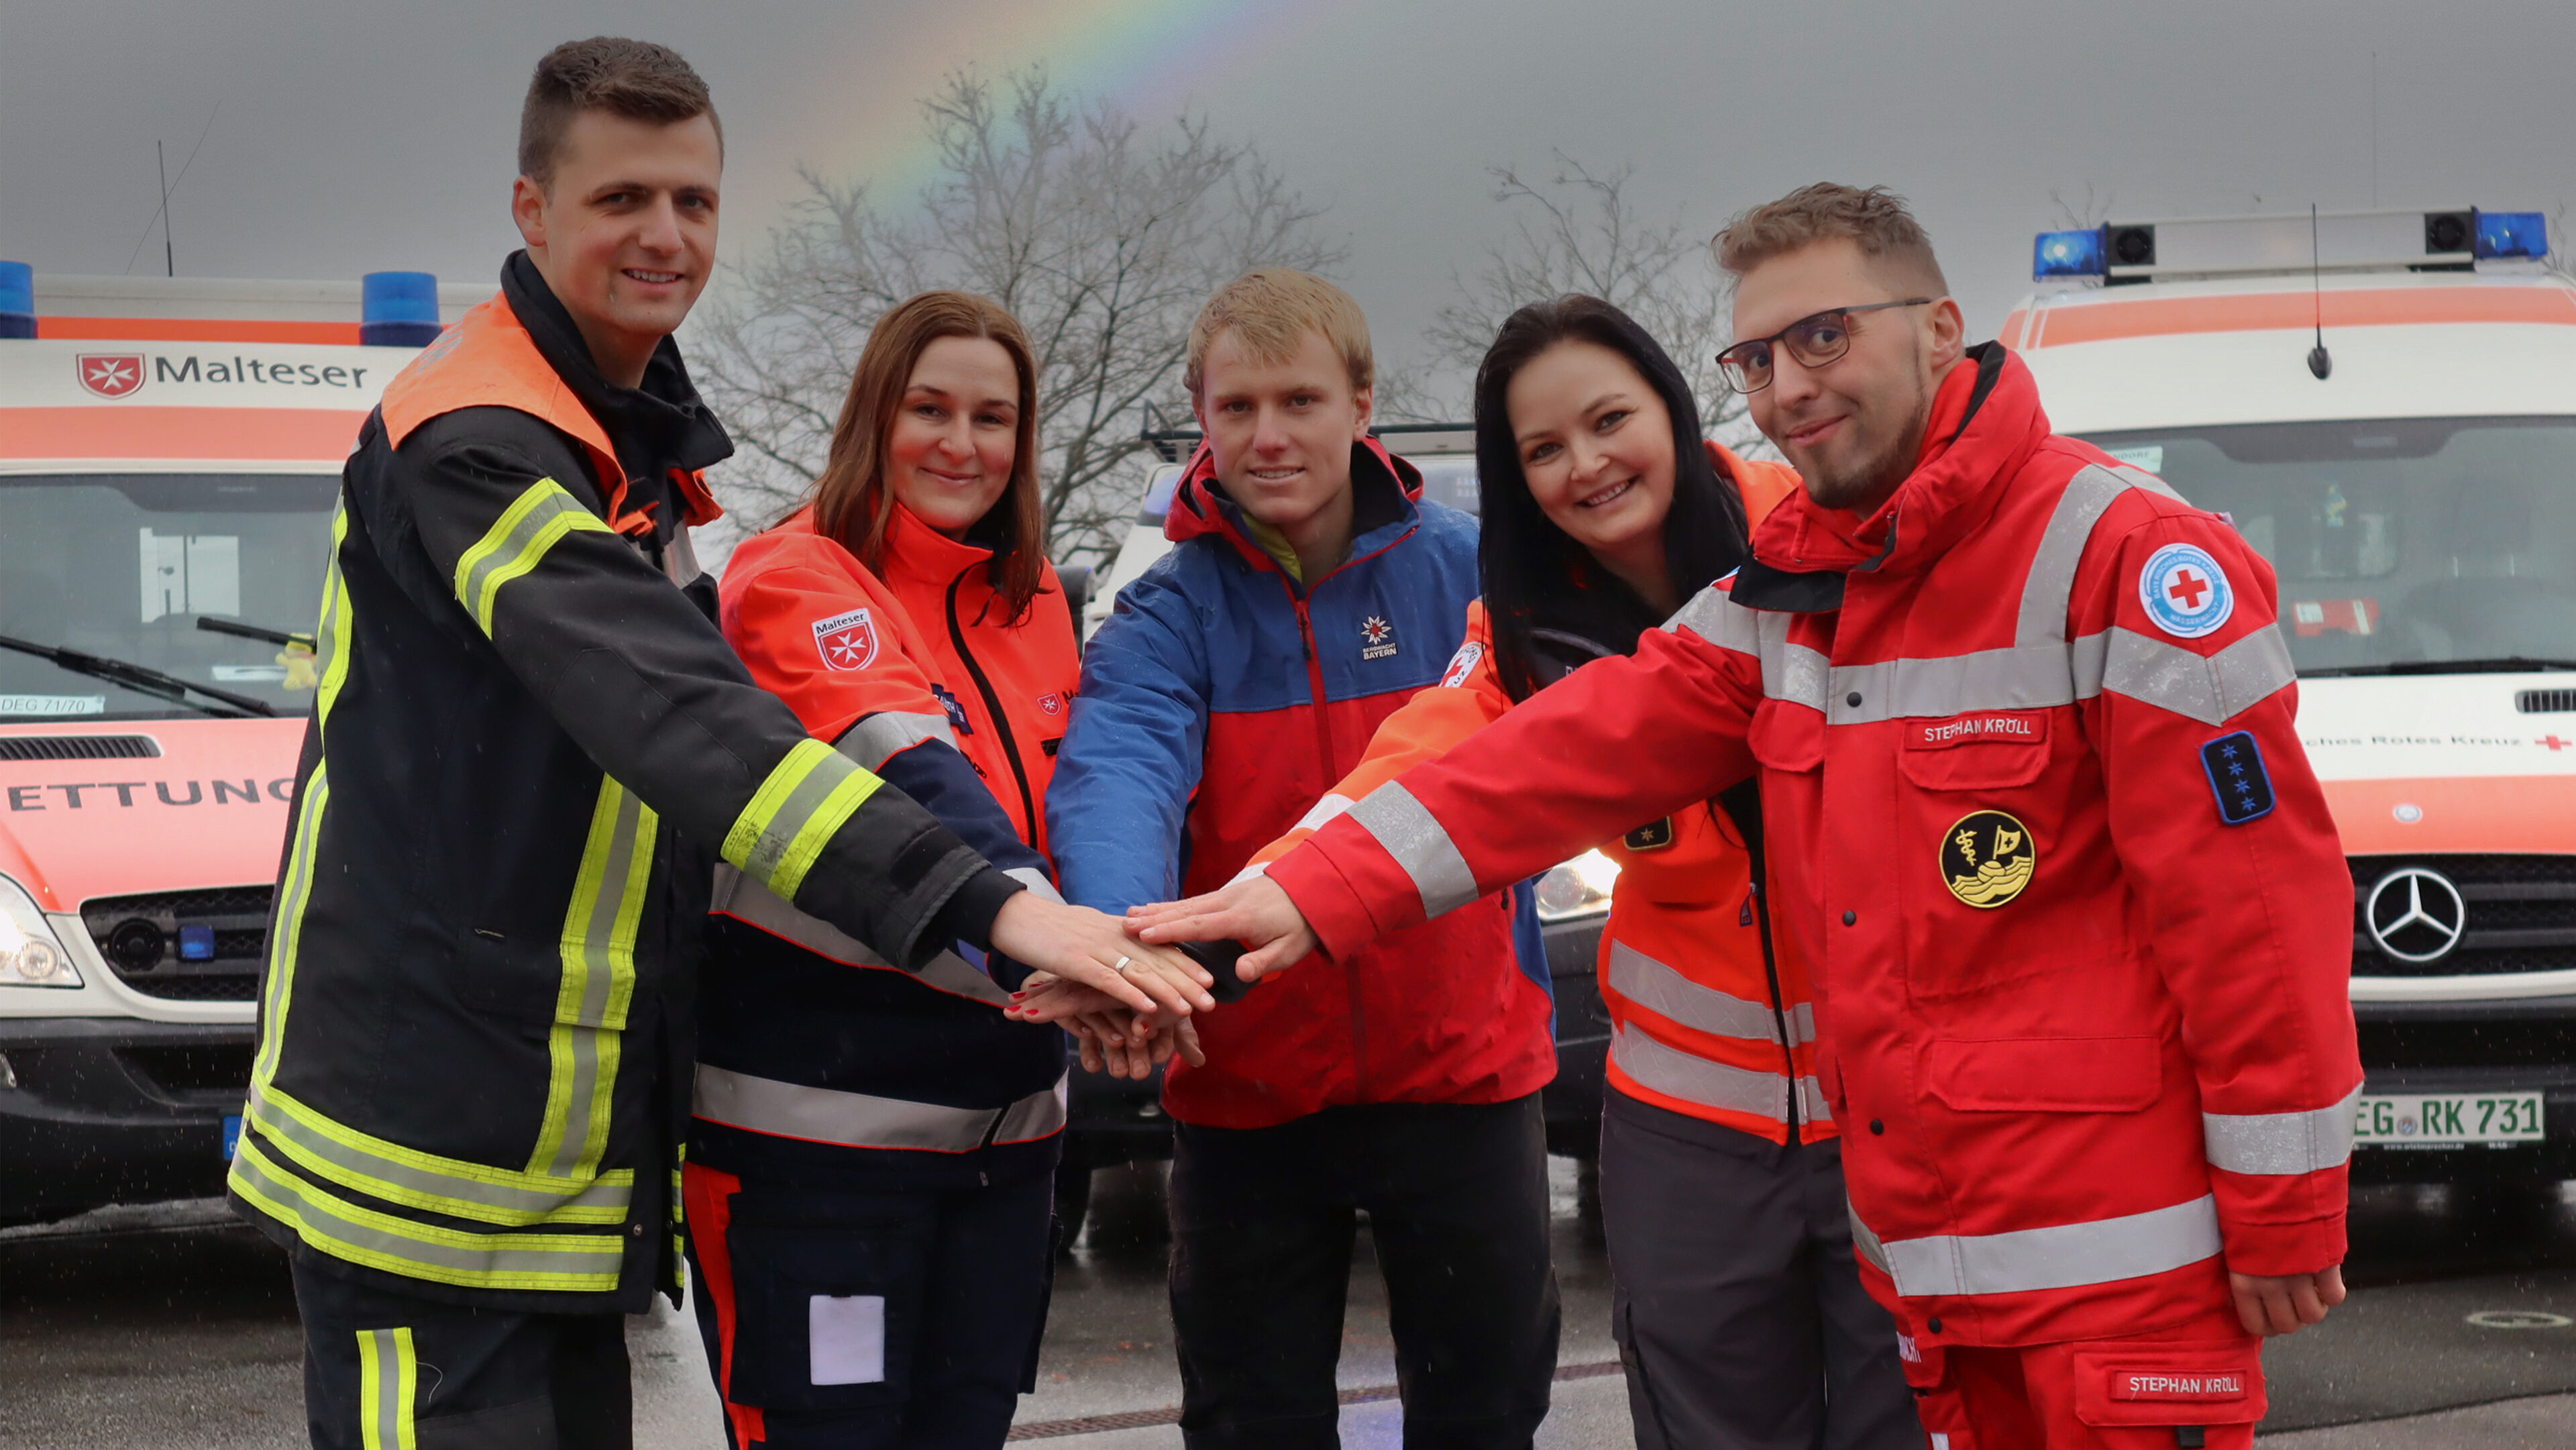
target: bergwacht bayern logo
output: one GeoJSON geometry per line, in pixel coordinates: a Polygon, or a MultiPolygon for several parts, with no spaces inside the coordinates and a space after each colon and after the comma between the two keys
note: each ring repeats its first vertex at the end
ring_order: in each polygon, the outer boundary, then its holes
{"type": "Polygon", "coordinates": [[[2141,573],[2139,585],[2141,603],[2152,621],[2166,632],[2180,638],[2200,638],[2219,630],[2232,615],[2234,600],[2232,585],[2210,553],[2192,544],[2177,543],[2164,546],[2151,555],[2141,573]]]}

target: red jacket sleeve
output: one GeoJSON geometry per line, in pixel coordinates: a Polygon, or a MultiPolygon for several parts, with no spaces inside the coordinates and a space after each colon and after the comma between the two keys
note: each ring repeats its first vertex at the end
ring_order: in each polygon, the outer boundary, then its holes
{"type": "Polygon", "coordinates": [[[2362,1077],[2349,998],[2352,884],[2334,824],[2295,730],[2296,688],[2270,567],[2218,519],[2132,493],[2146,517],[2124,529],[2111,519],[2089,544],[2071,609],[2070,639],[2099,639],[2103,687],[2082,713],[2104,769],[2111,837],[2160,971],[2173,995],[2202,1098],[2204,1138],[2230,1268],[2262,1276],[2313,1272],[2342,1261],[2353,1112],[2362,1077]]]}
{"type": "Polygon", "coordinates": [[[1633,656],[1595,661],[1534,696],[1443,755],[1379,786],[1268,868],[1337,958],[1380,936],[1467,903],[1647,821],[1715,795],[1753,772],[1744,734],[1761,693],[1755,615],[1731,603],[1722,584],[1706,589],[1661,629],[1647,632],[1633,656]]]}

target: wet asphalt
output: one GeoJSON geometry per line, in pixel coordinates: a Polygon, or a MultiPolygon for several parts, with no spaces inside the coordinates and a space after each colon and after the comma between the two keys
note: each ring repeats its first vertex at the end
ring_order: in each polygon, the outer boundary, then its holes
{"type": "MultiPolygon", "coordinates": [[[[2553,1190],[2362,1189],[2355,1199],[2351,1301],[2325,1324],[2268,1350],[2273,1411],[2263,1430],[2276,1450],[2519,1450],[2576,1446],[2576,1184],[2553,1190]]],[[[218,1204],[108,1211],[72,1225],[0,1231],[0,1447],[204,1447],[209,1450],[303,1445],[299,1338],[283,1259],[252,1233],[223,1225],[218,1204]]],[[[1085,1236],[1060,1266],[1038,1390],[1023,1400],[1014,1439],[1041,1439],[1070,1450],[1176,1447],[1178,1386],[1162,1292],[1168,1241],[1162,1229],[1159,1173],[1150,1168],[1102,1172],[1085,1236]]],[[[1566,1317],[1555,1409],[1539,1437],[1543,1447],[1607,1447],[1633,1443],[1608,1325],[1609,1277],[1594,1215],[1575,1163],[1554,1159],[1555,1248],[1566,1317]]],[[[694,1323],[667,1309],[630,1321],[639,1445],[695,1450],[723,1445],[694,1323]]],[[[1340,1368],[1346,1446],[1397,1446],[1401,1427],[1384,1296],[1362,1236],[1340,1368]]]]}

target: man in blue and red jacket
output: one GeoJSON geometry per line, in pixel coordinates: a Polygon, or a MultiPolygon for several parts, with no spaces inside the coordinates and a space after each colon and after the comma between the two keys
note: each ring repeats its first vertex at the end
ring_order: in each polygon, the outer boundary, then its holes
{"type": "MultiPolygon", "coordinates": [[[[1499,892],[1336,962],[1315,958],[1197,1022],[1206,1065],[1171,1064],[1163,1101],[1178,1125],[1172,1183],[1173,1311],[1185,1393],[1182,1430],[1192,1445],[1329,1444],[1338,1411],[1334,1379],[1356,1209],[1366,1209],[1391,1298],[1408,1433],[1463,1446],[1527,1446],[1547,1406],[1560,1317],[1549,1257],[1540,1090],[1554,1076],[1550,997],[1526,891],[1499,892]]],[[[1345,292],[1305,273],[1265,269],[1235,280],[1210,300],[1192,329],[1185,376],[1205,433],[1165,524],[1175,548],[1123,592],[1091,645],[1048,802],[1048,826],[1067,899],[1113,912],[1222,885],[1280,833],[1349,804],[1325,793],[1360,760],[1378,723],[1442,674],[1477,589],[1475,520],[1419,498],[1420,474],[1367,437],[1374,369],[1364,317],[1345,292]]]]}

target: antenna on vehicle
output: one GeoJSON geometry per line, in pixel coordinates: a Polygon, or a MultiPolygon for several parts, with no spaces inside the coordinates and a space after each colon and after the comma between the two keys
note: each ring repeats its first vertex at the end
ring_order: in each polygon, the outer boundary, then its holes
{"type": "Polygon", "coordinates": [[[159,171],[161,192],[161,219],[165,234],[165,269],[168,276],[175,278],[175,256],[170,231],[170,222],[168,206],[169,186],[163,142],[156,138],[156,165],[159,171]]]}
{"type": "Polygon", "coordinates": [[[2317,205],[2312,202],[2311,210],[2312,252],[2312,295],[2315,306],[2315,345],[2307,356],[2307,365],[2313,376],[2322,381],[2329,377],[2332,369],[2332,360],[2322,338],[2322,307],[2321,262],[2318,234],[2319,225],[2317,205]]]}

